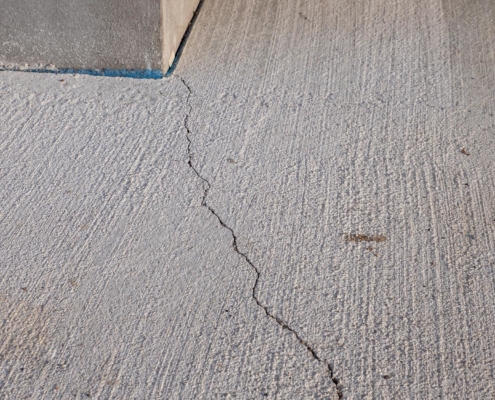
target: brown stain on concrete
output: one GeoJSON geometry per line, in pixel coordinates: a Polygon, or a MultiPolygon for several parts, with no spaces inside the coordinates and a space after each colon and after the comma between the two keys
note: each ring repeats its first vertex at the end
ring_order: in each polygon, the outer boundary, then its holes
{"type": "Polygon", "coordinates": [[[51,323],[50,314],[45,307],[33,304],[13,295],[11,299],[4,297],[0,298],[0,337],[2,338],[0,346],[0,367],[7,371],[11,381],[13,374],[18,375],[17,379],[30,381],[48,362],[52,336],[49,330],[51,323]]]}
{"type": "Polygon", "coordinates": [[[387,241],[387,237],[383,235],[375,235],[371,236],[363,234],[347,234],[345,235],[344,236],[344,240],[348,242],[357,242],[355,243],[364,242],[373,242],[378,243],[387,241]]]}

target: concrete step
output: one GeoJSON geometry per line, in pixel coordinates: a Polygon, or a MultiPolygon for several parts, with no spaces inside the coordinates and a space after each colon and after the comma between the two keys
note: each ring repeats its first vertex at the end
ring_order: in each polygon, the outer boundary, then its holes
{"type": "Polygon", "coordinates": [[[131,73],[144,75],[161,76],[171,65],[184,34],[200,0],[143,0],[139,1],[127,0],[0,0],[0,39],[0,68],[18,70],[69,70],[101,73],[106,71],[111,74],[122,74],[131,73]]]}

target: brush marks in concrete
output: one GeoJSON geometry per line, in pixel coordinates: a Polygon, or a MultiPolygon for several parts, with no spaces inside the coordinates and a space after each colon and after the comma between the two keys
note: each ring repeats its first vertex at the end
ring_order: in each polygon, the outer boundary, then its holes
{"type": "Polygon", "coordinates": [[[204,192],[203,183],[189,167],[183,119],[188,115],[187,92],[178,80],[155,82],[93,77],[0,72],[0,133],[1,227],[0,332],[3,339],[0,349],[0,398],[26,398],[205,399],[218,398],[332,398],[334,388],[321,364],[314,360],[289,331],[274,323],[252,299],[252,286],[257,277],[244,258],[232,250],[232,235],[201,205],[204,192]]]}
{"type": "Polygon", "coordinates": [[[495,233],[493,200],[495,187],[493,93],[495,82],[492,65],[495,41],[494,7],[483,1],[422,2],[364,1],[351,2],[255,1],[232,3],[228,12],[219,0],[206,3],[177,73],[186,79],[193,92],[194,116],[189,120],[192,159],[198,172],[211,184],[207,202],[236,234],[239,249],[259,270],[258,299],[268,310],[292,327],[334,370],[344,398],[484,398],[494,396],[493,331],[495,327],[493,265],[490,255],[495,247],[495,233]]]}

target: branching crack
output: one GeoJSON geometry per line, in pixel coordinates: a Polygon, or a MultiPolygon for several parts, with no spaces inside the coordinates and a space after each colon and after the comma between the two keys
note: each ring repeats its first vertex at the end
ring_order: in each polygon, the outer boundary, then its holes
{"type": "Polygon", "coordinates": [[[190,102],[190,98],[192,94],[192,90],[185,80],[181,77],[174,75],[181,80],[182,84],[188,89],[188,95],[186,101],[189,110],[184,119],[184,127],[186,131],[186,137],[188,144],[187,150],[188,152],[188,165],[202,182],[204,190],[201,205],[207,209],[218,221],[222,227],[230,231],[232,238],[232,244],[234,251],[240,255],[250,266],[256,275],[256,279],[252,288],[252,297],[258,306],[263,309],[267,316],[283,328],[291,332],[302,345],[306,348],[313,358],[327,367],[329,375],[336,389],[339,399],[343,399],[343,395],[340,389],[339,380],[335,375],[331,364],[320,358],[315,349],[302,338],[298,333],[279,317],[273,314],[269,311],[268,307],[261,303],[257,296],[257,291],[261,275],[258,268],[252,262],[247,255],[239,250],[237,242],[238,238],[232,228],[227,225],[216,212],[207,202],[208,195],[211,185],[209,181],[201,175],[192,162],[192,156],[193,154],[191,149],[192,141],[190,137],[191,133],[189,126],[189,119],[192,108],[190,102]]]}

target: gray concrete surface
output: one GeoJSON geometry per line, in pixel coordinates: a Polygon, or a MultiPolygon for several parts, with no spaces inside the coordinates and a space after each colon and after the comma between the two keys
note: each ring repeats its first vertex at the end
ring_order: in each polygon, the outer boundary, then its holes
{"type": "Polygon", "coordinates": [[[23,398],[323,399],[485,399],[494,397],[495,270],[495,3],[479,0],[401,2],[389,0],[323,1],[234,1],[229,9],[221,0],[206,1],[175,75],[166,80],[149,82],[107,78],[0,72],[1,280],[0,397],[23,398]]]}
{"type": "Polygon", "coordinates": [[[291,334],[269,320],[252,299],[251,292],[255,274],[231,248],[231,236],[201,204],[203,193],[202,182],[188,166],[187,139],[182,125],[187,112],[187,92],[179,79],[157,82],[3,72],[0,76],[2,129],[1,154],[2,207],[0,257],[2,261],[1,290],[0,397],[7,399],[36,398],[116,398],[120,399],[181,398],[222,398],[234,394],[243,398],[275,393],[283,398],[304,397],[307,392],[324,395],[332,390],[322,366],[310,358],[291,334]]]}
{"type": "Polygon", "coordinates": [[[114,70],[139,70],[166,71],[169,67],[199,0],[154,0],[126,1],[108,0],[103,1],[89,0],[0,0],[0,67],[14,69],[60,69],[93,70],[107,69],[114,70]]]}

